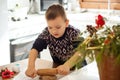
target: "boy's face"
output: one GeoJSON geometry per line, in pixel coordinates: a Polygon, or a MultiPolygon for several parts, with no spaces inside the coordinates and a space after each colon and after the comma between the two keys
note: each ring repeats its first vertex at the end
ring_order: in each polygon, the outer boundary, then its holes
{"type": "Polygon", "coordinates": [[[49,31],[51,35],[55,37],[55,38],[59,38],[60,37],[64,34],[66,27],[68,27],[68,25],[69,21],[67,19],[66,21],[60,16],[58,17],[54,18],[56,19],[51,20],[47,20],[48,28],[49,31]]]}

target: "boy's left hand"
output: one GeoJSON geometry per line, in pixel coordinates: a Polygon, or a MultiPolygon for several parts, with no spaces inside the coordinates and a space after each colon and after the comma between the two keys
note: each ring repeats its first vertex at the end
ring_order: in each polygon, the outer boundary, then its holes
{"type": "Polygon", "coordinates": [[[58,66],[57,68],[58,74],[63,75],[67,75],[70,71],[70,67],[68,66],[63,64],[63,65],[58,66]]]}

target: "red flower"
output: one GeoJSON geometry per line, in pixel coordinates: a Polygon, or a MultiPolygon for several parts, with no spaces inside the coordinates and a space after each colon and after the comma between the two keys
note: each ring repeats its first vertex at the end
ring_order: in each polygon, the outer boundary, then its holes
{"type": "Polygon", "coordinates": [[[102,27],[104,27],[102,26],[106,23],[105,22],[103,18],[104,17],[100,15],[99,14],[95,20],[96,24],[97,24],[96,28],[98,29],[102,27]]]}
{"type": "Polygon", "coordinates": [[[110,43],[110,39],[106,39],[104,42],[105,46],[106,45],[110,43]]]}
{"type": "Polygon", "coordinates": [[[2,73],[2,78],[6,79],[7,78],[12,78],[14,74],[14,72],[12,72],[7,69],[3,72],[2,73]]]}

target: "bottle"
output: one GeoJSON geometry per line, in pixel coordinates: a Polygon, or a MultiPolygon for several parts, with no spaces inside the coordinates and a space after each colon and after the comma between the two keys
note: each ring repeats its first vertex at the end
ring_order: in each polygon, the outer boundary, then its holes
{"type": "Polygon", "coordinates": [[[15,64],[13,67],[13,71],[16,73],[19,73],[20,71],[20,65],[19,64],[15,64]]]}

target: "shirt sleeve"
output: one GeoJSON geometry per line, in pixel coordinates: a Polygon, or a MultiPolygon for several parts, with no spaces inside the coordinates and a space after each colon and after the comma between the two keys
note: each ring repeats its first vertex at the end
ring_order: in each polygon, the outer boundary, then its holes
{"type": "Polygon", "coordinates": [[[43,39],[37,38],[34,43],[32,47],[32,49],[36,49],[38,52],[42,51],[42,50],[47,48],[47,44],[45,40],[43,39]]]}
{"type": "Polygon", "coordinates": [[[72,41],[77,39],[79,37],[80,31],[79,29],[75,29],[74,27],[71,27],[69,31],[70,40],[72,41]]]}
{"type": "Polygon", "coordinates": [[[32,47],[32,50],[34,48],[35,49],[39,52],[42,51],[42,50],[47,48],[47,46],[49,39],[48,41],[49,37],[49,33],[47,28],[46,27],[43,31],[38,37],[35,41],[32,47]]]}

